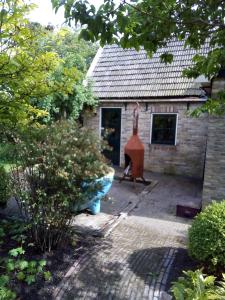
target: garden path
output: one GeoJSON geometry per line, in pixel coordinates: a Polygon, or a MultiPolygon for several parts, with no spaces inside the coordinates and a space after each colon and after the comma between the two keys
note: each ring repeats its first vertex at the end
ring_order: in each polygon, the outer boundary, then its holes
{"type": "MultiPolygon", "coordinates": [[[[175,217],[175,205],[181,199],[199,198],[201,194],[201,186],[199,182],[186,178],[170,176],[160,176],[156,174],[147,174],[152,180],[158,182],[151,191],[144,189],[134,192],[131,182],[119,184],[116,180],[110,194],[113,202],[116,198],[118,203],[114,205],[115,211],[109,204],[102,207],[107,218],[107,205],[108,205],[108,216],[116,218],[121,221],[116,223],[116,227],[110,222],[111,230],[105,231],[105,220],[103,215],[97,227],[99,233],[103,227],[103,237],[93,239],[93,247],[85,252],[68,270],[64,278],[54,291],[53,299],[92,299],[107,300],[112,299],[117,300],[148,299],[153,300],[171,299],[168,294],[171,281],[175,279],[182,269],[191,267],[192,263],[186,252],[186,238],[190,220],[175,217]],[[123,218],[118,218],[119,214],[123,218]]],[[[95,225],[96,215],[91,222],[92,216],[82,215],[80,226],[89,218],[89,226],[95,225]]]]}

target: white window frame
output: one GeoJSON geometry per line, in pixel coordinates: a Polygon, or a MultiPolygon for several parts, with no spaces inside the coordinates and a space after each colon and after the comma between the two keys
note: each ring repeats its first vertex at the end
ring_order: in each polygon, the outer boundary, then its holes
{"type": "Polygon", "coordinates": [[[166,146],[176,146],[177,144],[177,138],[178,122],[178,113],[167,113],[162,112],[158,113],[151,113],[151,117],[150,134],[150,144],[153,145],[157,145],[161,146],[159,145],[166,146]],[[153,123],[153,119],[154,115],[176,115],[176,120],[175,137],[175,141],[173,145],[165,144],[158,144],[152,143],[152,137],[153,123]]]}
{"type": "Polygon", "coordinates": [[[101,134],[102,126],[102,109],[120,109],[121,111],[121,122],[120,127],[121,125],[120,132],[120,149],[119,164],[120,167],[121,163],[121,154],[122,132],[122,117],[123,107],[119,106],[103,106],[105,107],[100,107],[99,116],[99,136],[100,140],[102,138],[101,134]]]}

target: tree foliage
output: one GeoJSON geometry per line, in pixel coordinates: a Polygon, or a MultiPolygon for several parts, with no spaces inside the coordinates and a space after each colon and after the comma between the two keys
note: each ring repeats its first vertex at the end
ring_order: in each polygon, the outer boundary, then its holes
{"type": "Polygon", "coordinates": [[[92,105],[96,102],[89,89],[85,88],[81,85],[85,73],[97,48],[90,46],[90,43],[84,42],[78,42],[78,36],[66,30],[62,30],[56,33],[54,31],[45,29],[39,24],[30,23],[26,17],[34,7],[29,1],[11,0],[4,0],[0,2],[0,127],[1,131],[5,131],[5,129],[19,127],[34,123],[44,119],[59,118],[63,115],[70,116],[77,118],[84,105],[92,105]]]}
{"type": "Polygon", "coordinates": [[[0,206],[5,206],[10,197],[10,195],[9,182],[10,178],[6,171],[4,167],[0,165],[0,179],[1,177],[0,186],[0,206]]]}
{"type": "Polygon", "coordinates": [[[39,26],[38,31],[42,30],[45,34],[39,38],[39,46],[42,52],[43,47],[48,52],[54,52],[61,58],[61,62],[51,75],[50,78],[50,83],[56,86],[56,88],[53,93],[45,97],[40,102],[40,99],[34,99],[34,103],[40,108],[47,110],[49,114],[45,117],[45,121],[57,120],[63,117],[77,119],[84,106],[92,106],[96,104],[96,100],[92,94],[90,86],[86,87],[82,83],[92,60],[97,50],[97,45],[78,39],[79,34],[68,29],[64,28],[57,31],[51,30],[47,30],[39,26]]]}
{"type": "Polygon", "coordinates": [[[0,125],[7,128],[16,126],[25,125],[36,120],[47,113],[33,106],[29,99],[35,97],[42,97],[52,92],[52,87],[48,83],[49,74],[56,68],[60,61],[58,56],[55,52],[37,51],[37,37],[25,16],[27,15],[34,6],[23,1],[9,0],[4,0],[0,2],[0,125]]]}
{"type": "MultiPolygon", "coordinates": [[[[86,0],[66,0],[62,1],[58,0],[52,0],[53,7],[57,9],[60,5],[64,5],[65,9],[65,18],[70,25],[74,19],[84,27],[80,35],[85,39],[93,42],[99,40],[102,45],[116,43],[125,48],[133,47],[138,50],[142,47],[147,51],[150,56],[157,51],[158,48],[165,46],[168,41],[173,38],[184,41],[185,47],[190,47],[194,49],[199,49],[203,44],[208,43],[211,50],[205,56],[197,55],[194,58],[194,67],[185,71],[185,75],[191,77],[196,77],[203,74],[210,79],[218,74],[219,71],[225,67],[225,15],[225,0],[202,0],[196,1],[192,0],[188,1],[184,0],[122,0],[118,1],[114,0],[104,0],[104,3],[97,9],[86,0]]],[[[162,61],[167,62],[171,62],[173,58],[172,53],[163,53],[161,57],[162,61]]],[[[219,113],[221,109],[225,111],[224,104],[224,95],[222,105],[219,106],[219,113]]],[[[209,105],[209,110],[213,108],[209,105]]]]}

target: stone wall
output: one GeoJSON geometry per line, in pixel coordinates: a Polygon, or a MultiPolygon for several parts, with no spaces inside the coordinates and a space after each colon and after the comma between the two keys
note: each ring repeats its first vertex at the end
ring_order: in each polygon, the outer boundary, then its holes
{"type": "MultiPolygon", "coordinates": [[[[203,177],[207,131],[208,122],[206,117],[192,118],[187,115],[189,109],[191,110],[197,107],[198,104],[194,103],[189,105],[186,103],[179,102],[173,103],[148,103],[148,108],[146,111],[146,104],[138,102],[140,103],[139,119],[139,135],[145,147],[145,169],[150,171],[162,173],[175,174],[199,178],[203,177]],[[178,113],[177,135],[176,144],[175,146],[167,145],[156,145],[150,144],[151,125],[152,113],[178,113]]],[[[120,158],[121,166],[123,166],[124,160],[123,148],[132,134],[133,110],[135,106],[135,103],[127,103],[127,108],[125,109],[124,103],[114,101],[109,103],[101,103],[101,107],[121,107],[122,109],[121,147],[121,153],[120,158]]],[[[86,125],[94,130],[99,134],[100,122],[100,107],[94,117],[86,117],[85,120],[86,125]]]]}
{"type": "Polygon", "coordinates": [[[213,200],[220,200],[225,199],[225,117],[210,117],[209,120],[208,138],[207,145],[207,150],[205,171],[203,193],[203,205],[205,206],[213,200]]]}
{"type": "MultiPolygon", "coordinates": [[[[213,200],[220,200],[225,199],[225,117],[210,117],[209,120],[208,138],[207,145],[207,151],[206,160],[204,181],[203,192],[203,206],[205,206],[213,200]]],[[[225,80],[222,78],[215,78],[212,83],[212,96],[216,98],[216,94],[221,90],[224,89],[225,84],[225,80]]]]}

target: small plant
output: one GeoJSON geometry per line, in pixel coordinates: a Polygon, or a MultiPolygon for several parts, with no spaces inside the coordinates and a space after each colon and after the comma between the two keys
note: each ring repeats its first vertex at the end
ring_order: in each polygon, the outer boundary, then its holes
{"type": "Polygon", "coordinates": [[[201,263],[211,271],[213,272],[220,273],[224,270],[225,262],[225,201],[220,202],[215,202],[210,205],[202,212],[196,217],[189,231],[189,244],[188,246],[190,255],[201,263]]]}
{"type": "Polygon", "coordinates": [[[38,260],[34,259],[26,259],[26,252],[25,248],[27,249],[33,245],[28,243],[27,232],[27,225],[20,221],[6,220],[0,221],[0,240],[1,250],[8,248],[10,249],[1,257],[0,262],[0,300],[10,300],[16,298],[16,294],[13,289],[14,289],[16,284],[23,282],[29,285],[35,283],[38,277],[42,277],[46,280],[51,280],[51,273],[45,269],[46,267],[46,261],[41,259],[38,260]]]}
{"type": "Polygon", "coordinates": [[[16,278],[17,280],[26,282],[29,285],[36,282],[37,276],[42,274],[45,278],[47,276],[49,272],[46,272],[43,270],[46,265],[46,261],[44,260],[26,260],[24,257],[25,251],[23,247],[17,247],[19,248],[14,248],[9,251],[9,254],[7,258],[3,260],[3,268],[5,268],[5,273],[8,278],[16,278]]]}
{"type": "Polygon", "coordinates": [[[183,272],[185,276],[184,277],[180,277],[177,281],[173,283],[171,290],[176,300],[221,300],[225,299],[225,276],[222,282],[216,283],[216,278],[213,276],[207,276],[203,274],[201,270],[194,271],[189,271],[183,272]]]}
{"type": "Polygon", "coordinates": [[[31,225],[30,229],[35,245],[42,251],[50,251],[55,248],[60,244],[67,240],[73,216],[72,208],[76,204],[81,204],[87,199],[96,191],[101,189],[101,185],[94,180],[105,174],[108,168],[101,153],[101,146],[96,137],[89,130],[79,127],[75,122],[69,121],[62,121],[38,130],[35,135],[29,135],[20,143],[19,155],[20,167],[13,172],[13,184],[15,188],[15,194],[21,208],[25,214],[27,223],[31,225]]]}
{"type": "Polygon", "coordinates": [[[0,206],[5,207],[10,196],[10,190],[9,185],[10,177],[8,173],[6,171],[4,167],[0,165],[0,206]]]}
{"type": "Polygon", "coordinates": [[[3,300],[11,300],[16,299],[16,293],[8,288],[7,286],[9,282],[9,277],[7,276],[0,276],[0,299],[3,300]]]}

